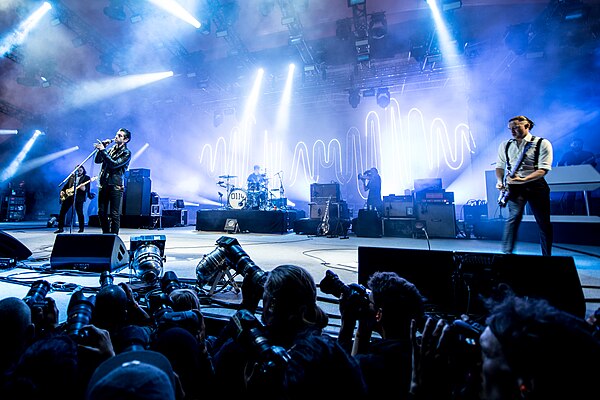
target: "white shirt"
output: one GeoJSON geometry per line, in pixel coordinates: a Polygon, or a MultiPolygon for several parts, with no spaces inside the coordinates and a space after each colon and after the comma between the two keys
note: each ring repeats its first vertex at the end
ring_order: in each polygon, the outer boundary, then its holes
{"type": "MultiPolygon", "coordinates": [[[[535,151],[537,144],[542,138],[538,137],[534,138],[532,134],[528,133],[523,139],[520,144],[514,139],[510,139],[511,142],[508,149],[508,160],[506,158],[506,145],[510,140],[503,141],[498,148],[498,155],[496,163],[496,168],[506,169],[508,161],[510,161],[510,168],[514,168],[525,146],[528,142],[532,142],[528,149],[522,162],[519,168],[516,172],[516,176],[525,177],[536,171],[535,162],[535,151]]],[[[540,148],[537,169],[543,169],[549,172],[552,168],[553,158],[553,151],[552,146],[549,140],[545,139],[540,143],[540,148]]],[[[513,182],[516,184],[526,183],[524,182],[513,182]]]]}

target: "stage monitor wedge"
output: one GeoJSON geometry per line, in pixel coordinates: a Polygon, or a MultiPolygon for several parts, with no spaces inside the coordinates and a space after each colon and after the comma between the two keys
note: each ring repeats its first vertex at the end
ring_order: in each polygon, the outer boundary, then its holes
{"type": "Polygon", "coordinates": [[[358,247],[358,283],[366,285],[369,278],[375,271],[393,271],[415,284],[428,301],[428,308],[431,312],[448,313],[457,316],[462,314],[473,315],[483,315],[487,312],[481,299],[496,296],[499,287],[508,286],[519,296],[545,299],[555,307],[583,318],[586,312],[585,298],[573,257],[562,256],[512,255],[493,253],[480,253],[369,247],[358,247]]]}
{"type": "Polygon", "coordinates": [[[123,268],[129,265],[130,259],[129,252],[125,244],[119,236],[115,234],[57,234],[50,258],[51,268],[61,270],[79,270],[89,272],[115,271],[123,268]]]}
{"type": "Polygon", "coordinates": [[[30,250],[23,244],[17,239],[5,232],[0,230],[0,258],[8,258],[18,260],[25,260],[29,258],[32,254],[31,250],[30,250]]]}

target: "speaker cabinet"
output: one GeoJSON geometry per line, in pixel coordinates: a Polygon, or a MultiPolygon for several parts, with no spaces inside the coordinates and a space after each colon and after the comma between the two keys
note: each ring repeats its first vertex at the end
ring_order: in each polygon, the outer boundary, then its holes
{"type": "Polygon", "coordinates": [[[331,202],[339,202],[341,198],[340,195],[340,185],[336,182],[324,184],[315,183],[311,184],[311,202],[324,203],[331,198],[331,202]]]}
{"type": "Polygon", "coordinates": [[[369,210],[361,209],[358,213],[358,217],[356,221],[357,226],[353,229],[357,237],[382,237],[383,234],[382,229],[382,221],[378,214],[376,210],[369,210]]]}
{"type": "Polygon", "coordinates": [[[127,181],[124,198],[124,205],[123,214],[126,215],[149,216],[151,211],[151,178],[140,176],[129,177],[127,181]]]}
{"type": "Polygon", "coordinates": [[[0,258],[9,258],[17,260],[24,260],[30,257],[32,253],[28,248],[17,239],[5,232],[0,230],[0,258]]]}
{"type": "Polygon", "coordinates": [[[422,202],[417,204],[417,218],[421,220],[425,221],[427,232],[429,237],[442,238],[456,238],[456,227],[455,208],[454,204],[427,202],[422,202]]]}
{"type": "Polygon", "coordinates": [[[383,235],[387,237],[403,237],[408,238],[413,237],[415,219],[411,218],[385,218],[383,221],[383,235]]]}
{"type": "Polygon", "coordinates": [[[50,262],[52,269],[68,270],[73,269],[91,272],[114,271],[129,265],[129,253],[122,239],[117,234],[57,234],[51,255],[50,262]]]}
{"type": "Polygon", "coordinates": [[[165,227],[187,226],[188,222],[188,210],[185,209],[181,210],[162,210],[162,227],[167,228],[165,227]]]}
{"type": "MultiPolygon", "coordinates": [[[[336,218],[345,219],[349,219],[349,212],[347,204],[345,201],[342,201],[338,203],[330,203],[329,212],[329,218],[336,218]]],[[[310,204],[309,217],[315,219],[322,219],[324,215],[326,207],[326,204],[310,204]]]]}
{"type": "Polygon", "coordinates": [[[461,314],[480,315],[486,313],[481,299],[496,296],[501,286],[507,285],[519,296],[545,299],[555,307],[585,318],[586,304],[580,280],[575,265],[573,257],[561,256],[543,257],[545,256],[486,253],[479,253],[368,247],[358,247],[358,283],[366,284],[370,276],[377,271],[389,271],[397,273],[414,284],[427,299],[427,311],[447,313],[457,316],[461,314]],[[403,260],[392,264],[390,260],[403,260]]]}
{"type": "Polygon", "coordinates": [[[393,217],[409,217],[409,218],[414,216],[414,207],[413,196],[400,196],[391,195],[383,197],[384,217],[388,218],[393,217]]]}

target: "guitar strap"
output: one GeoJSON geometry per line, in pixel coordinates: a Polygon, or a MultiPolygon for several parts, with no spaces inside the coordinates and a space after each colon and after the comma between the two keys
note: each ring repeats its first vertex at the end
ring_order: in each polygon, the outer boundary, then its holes
{"type": "MultiPolygon", "coordinates": [[[[511,178],[514,177],[519,168],[523,161],[526,153],[536,138],[535,136],[532,136],[532,141],[527,142],[516,163],[514,169],[511,168],[511,166],[508,155],[508,149],[511,143],[515,141],[514,139],[509,140],[506,146],[505,151],[507,162],[507,168],[509,172],[509,175],[511,178]]],[[[540,143],[543,138],[540,138],[537,143],[536,149],[535,160],[535,164],[537,168],[537,160],[539,157],[539,151],[540,143]]]]}

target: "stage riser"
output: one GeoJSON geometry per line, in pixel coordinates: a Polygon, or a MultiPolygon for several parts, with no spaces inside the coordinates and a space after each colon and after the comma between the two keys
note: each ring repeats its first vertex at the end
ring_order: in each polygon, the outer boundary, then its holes
{"type": "MultiPolygon", "coordinates": [[[[560,222],[553,222],[554,243],[576,244],[597,246],[600,235],[600,224],[596,223],[560,222]]],[[[505,220],[483,220],[473,224],[473,233],[478,238],[493,240],[501,240],[505,222],[505,220]]],[[[523,221],[519,229],[518,236],[518,241],[522,241],[534,243],[539,243],[539,231],[536,223],[529,221],[523,221]]]]}
{"type": "Polygon", "coordinates": [[[196,230],[201,231],[225,231],[224,227],[227,219],[237,219],[239,230],[243,232],[262,233],[278,233],[282,234],[286,233],[293,228],[294,221],[301,215],[304,217],[305,212],[296,210],[258,211],[260,210],[198,210],[196,220],[196,230]]]}
{"type": "MultiPolygon", "coordinates": [[[[294,224],[294,231],[296,234],[317,235],[319,231],[319,227],[323,221],[319,219],[307,218],[303,218],[295,221],[294,224]]],[[[345,219],[339,220],[336,218],[331,218],[329,225],[330,229],[328,235],[344,236],[347,234],[350,227],[350,220],[345,219]]]]}

